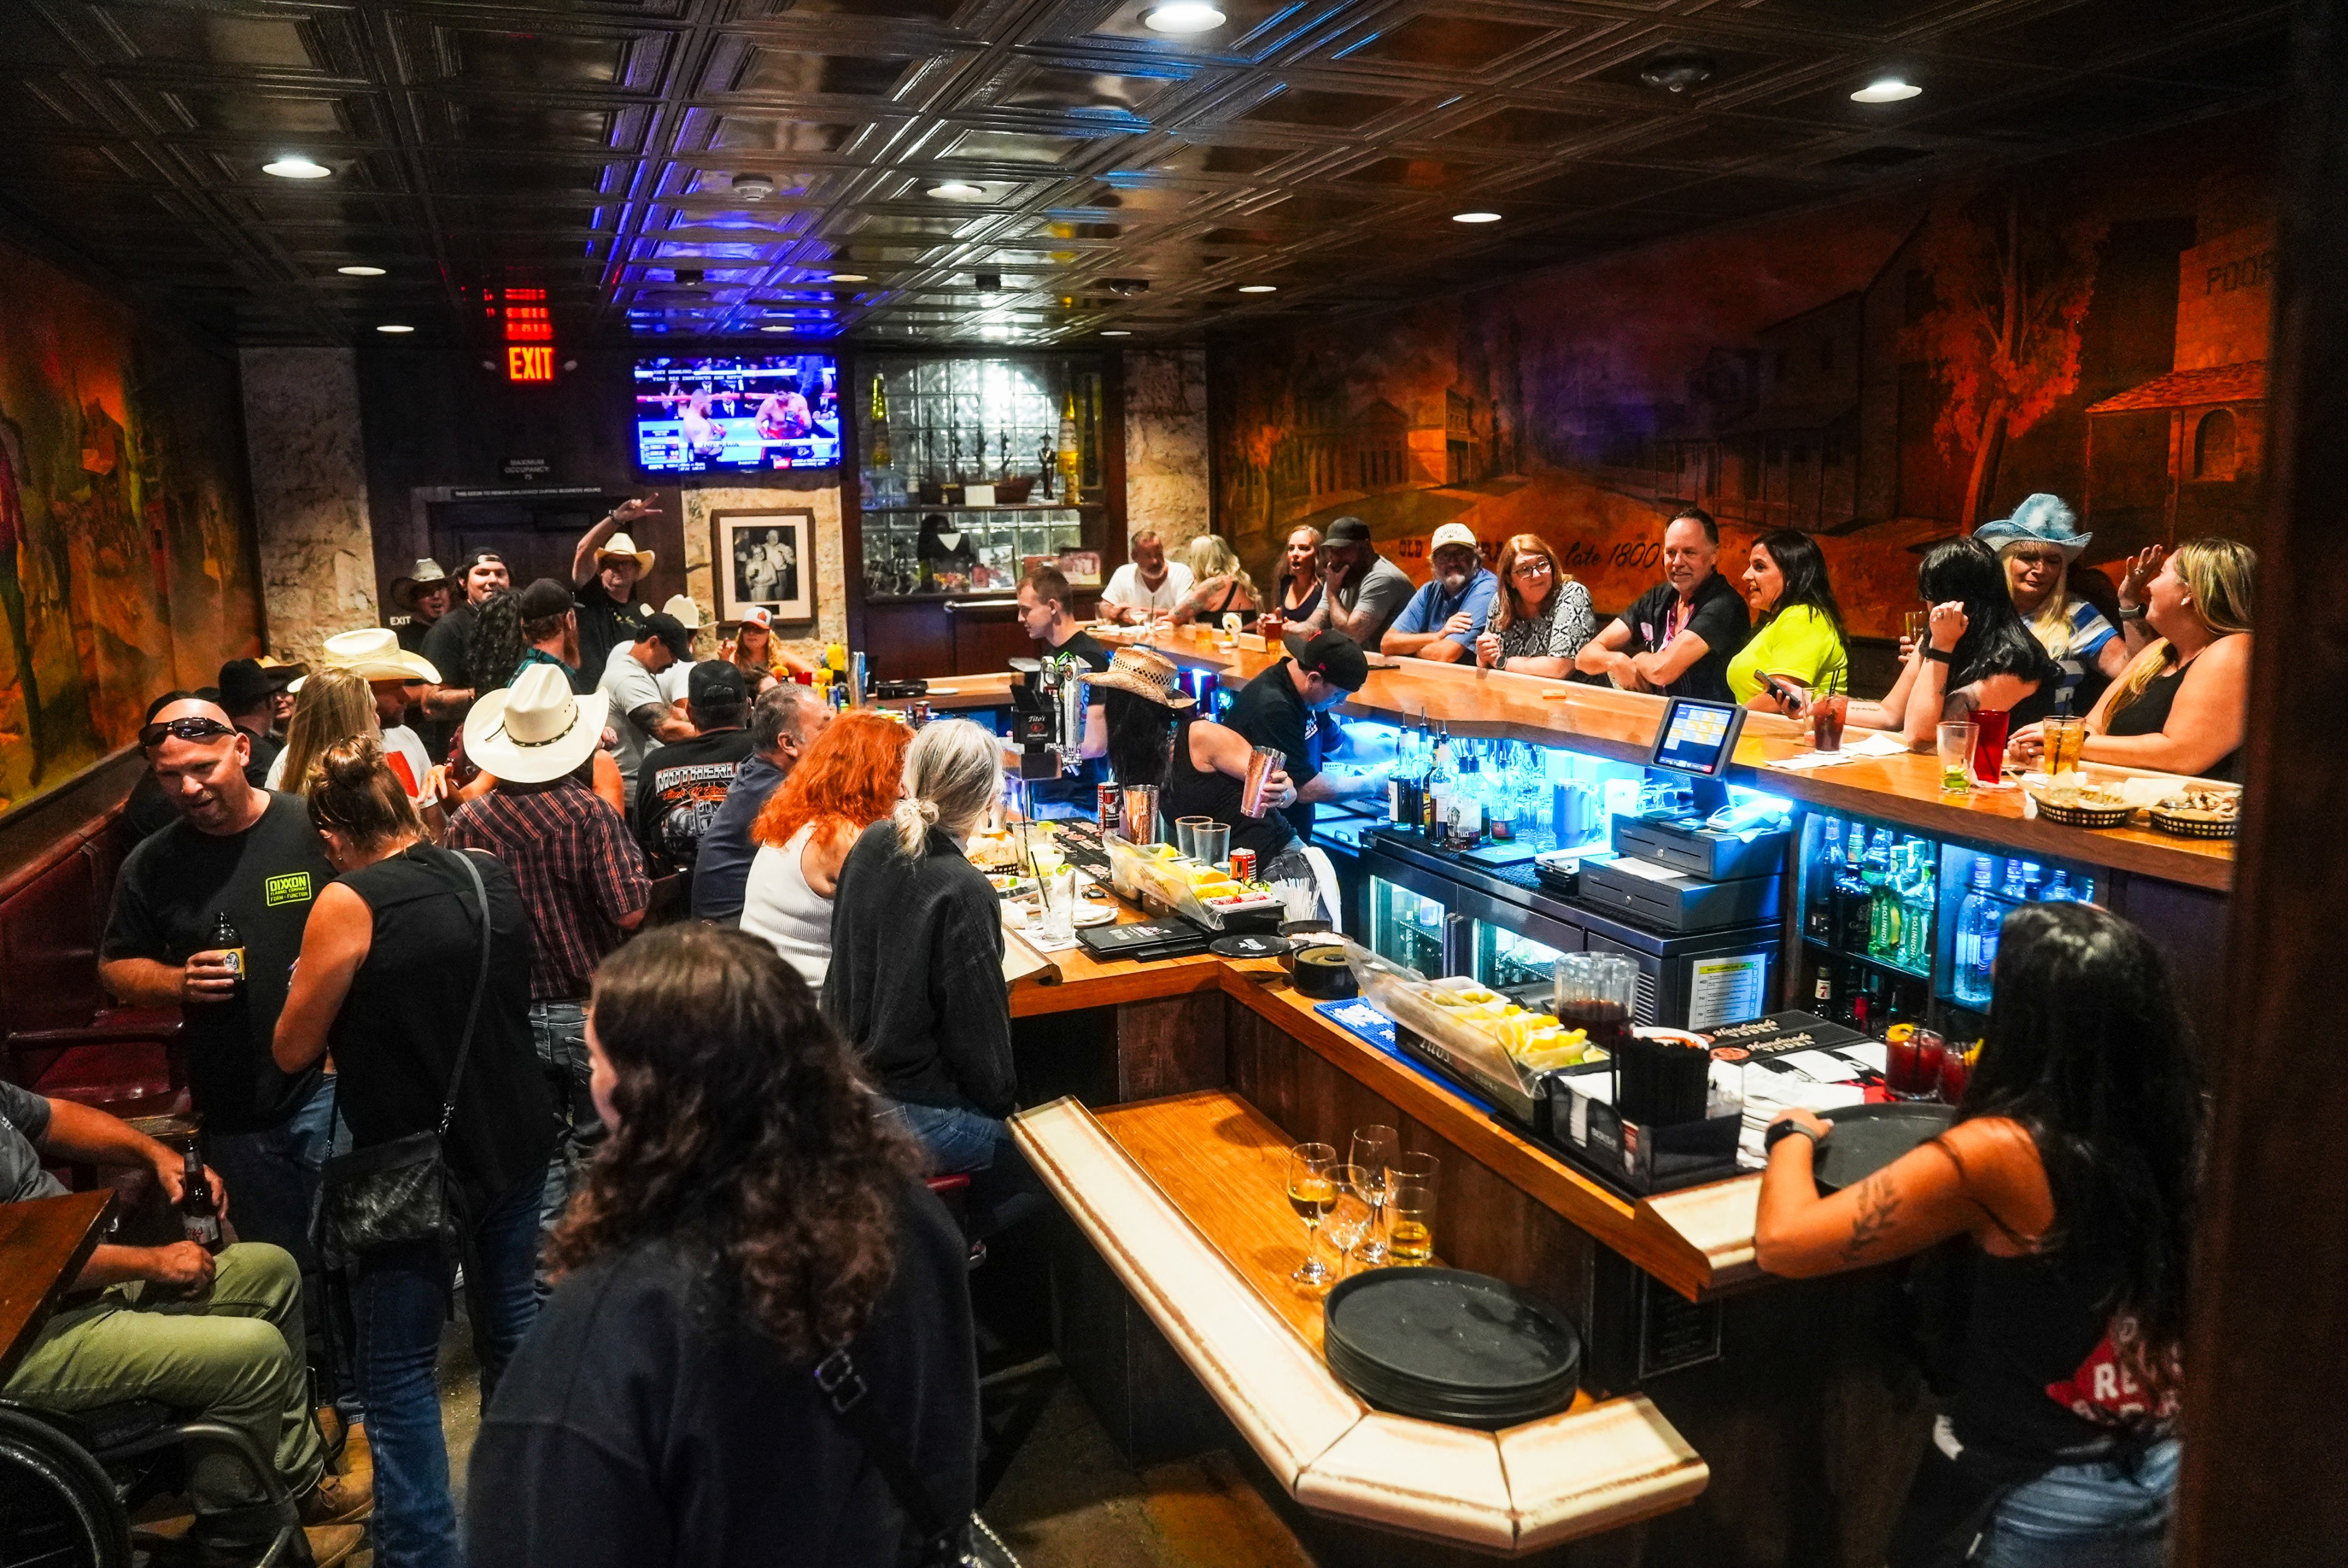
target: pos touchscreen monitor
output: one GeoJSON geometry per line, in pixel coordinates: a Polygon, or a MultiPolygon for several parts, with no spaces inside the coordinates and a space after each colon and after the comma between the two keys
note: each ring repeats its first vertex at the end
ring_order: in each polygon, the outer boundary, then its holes
{"type": "Polygon", "coordinates": [[[1724,779],[1747,713],[1742,706],[1682,697],[1668,698],[1649,760],[1649,765],[1710,779],[1724,779]]]}

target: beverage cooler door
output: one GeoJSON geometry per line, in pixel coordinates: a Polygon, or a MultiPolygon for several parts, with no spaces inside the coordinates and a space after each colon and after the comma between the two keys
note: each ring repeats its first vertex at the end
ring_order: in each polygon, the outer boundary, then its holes
{"type": "Polygon", "coordinates": [[[1365,854],[1367,926],[1365,940],[1375,954],[1432,979],[1458,973],[1451,948],[1451,935],[1460,923],[1451,905],[1457,886],[1376,854],[1365,854]]]}
{"type": "Polygon", "coordinates": [[[1498,990],[1538,984],[1545,988],[1552,979],[1555,962],[1560,954],[1583,952],[1586,943],[1583,930],[1521,909],[1471,889],[1461,888],[1456,900],[1457,913],[1467,917],[1468,949],[1463,968],[1481,984],[1498,990]]]}

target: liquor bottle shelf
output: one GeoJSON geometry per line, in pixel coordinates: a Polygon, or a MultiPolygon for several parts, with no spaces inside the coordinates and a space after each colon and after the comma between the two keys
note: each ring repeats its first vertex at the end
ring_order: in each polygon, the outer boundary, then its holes
{"type": "Polygon", "coordinates": [[[1834,945],[1806,935],[1802,940],[1807,949],[1840,959],[1862,963],[1910,979],[1931,980],[1931,970],[1915,968],[1870,954],[1851,953],[1834,945]]]}

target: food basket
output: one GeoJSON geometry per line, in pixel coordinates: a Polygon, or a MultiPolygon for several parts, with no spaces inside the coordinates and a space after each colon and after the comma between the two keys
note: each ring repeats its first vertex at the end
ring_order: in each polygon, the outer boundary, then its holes
{"type": "MultiPolygon", "coordinates": [[[[2238,836],[2240,826],[2239,809],[2224,815],[2204,804],[2181,805],[2174,800],[2162,800],[2147,808],[2148,820],[2157,830],[2179,837],[2213,841],[2232,840],[2238,836]]],[[[2239,797],[2228,797],[2238,808],[2239,797]]]]}
{"type": "Polygon", "coordinates": [[[2048,794],[2034,791],[2032,797],[2039,817],[2060,825],[2090,830],[2109,830],[2126,826],[2136,809],[2125,801],[2111,805],[2060,801],[2048,794]]]}

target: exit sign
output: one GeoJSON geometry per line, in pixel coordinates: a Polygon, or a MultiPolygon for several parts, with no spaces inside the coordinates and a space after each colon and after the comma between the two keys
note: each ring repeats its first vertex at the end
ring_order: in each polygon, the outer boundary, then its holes
{"type": "Polygon", "coordinates": [[[502,291],[502,299],[492,298],[501,318],[502,335],[506,346],[506,369],[510,383],[551,384],[555,377],[554,330],[544,288],[510,287],[502,291]]]}
{"type": "Polygon", "coordinates": [[[554,378],[553,347],[550,346],[509,346],[507,349],[507,370],[510,381],[519,383],[551,383],[554,378]]]}

